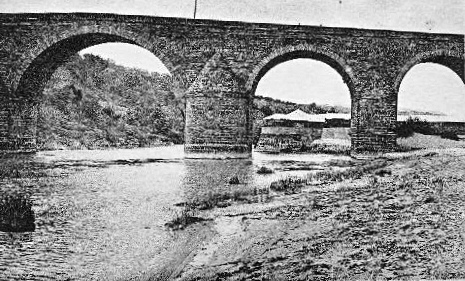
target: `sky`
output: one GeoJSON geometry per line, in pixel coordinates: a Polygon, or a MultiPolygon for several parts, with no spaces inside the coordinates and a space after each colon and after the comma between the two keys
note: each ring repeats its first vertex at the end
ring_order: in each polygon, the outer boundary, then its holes
{"type": "MultiPolygon", "coordinates": [[[[197,18],[206,19],[231,20],[291,24],[314,25],[428,32],[465,34],[465,0],[222,0],[198,0],[197,18]]],[[[274,97],[284,100],[305,103],[311,102],[350,106],[349,92],[338,73],[324,64],[316,61],[299,59],[281,64],[270,70],[259,83],[256,94],[274,97]]],[[[445,67],[433,64],[420,64],[408,72],[401,85],[399,96],[399,107],[422,110],[438,111],[465,118],[465,111],[461,110],[465,104],[465,87],[457,75],[445,67]]],[[[194,0],[65,0],[24,0],[18,1],[0,0],[0,11],[7,13],[36,12],[93,12],[193,18],[194,0]]],[[[133,46],[108,44],[87,49],[80,53],[90,52],[111,59],[120,64],[145,69],[150,71],[167,72],[162,63],[148,51],[133,46]]]]}

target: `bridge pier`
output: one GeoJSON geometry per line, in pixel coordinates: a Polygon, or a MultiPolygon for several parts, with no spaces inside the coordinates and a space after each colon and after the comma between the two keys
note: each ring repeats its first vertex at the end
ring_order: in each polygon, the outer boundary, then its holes
{"type": "Polygon", "coordinates": [[[36,121],[35,106],[28,100],[15,99],[2,81],[0,81],[0,152],[26,152],[35,151],[36,147],[35,133],[36,129],[36,121]]]}
{"type": "Polygon", "coordinates": [[[251,158],[252,146],[252,129],[250,117],[252,99],[243,86],[243,82],[235,76],[224,60],[217,53],[207,64],[197,79],[188,90],[186,96],[185,150],[187,158],[251,158]]]}
{"type": "Polygon", "coordinates": [[[197,98],[188,98],[186,102],[186,117],[185,148],[186,158],[250,158],[252,149],[247,130],[248,100],[222,97],[199,97],[197,98]]]}
{"type": "MultiPolygon", "coordinates": [[[[8,104],[3,97],[0,101],[0,150],[8,150],[10,140],[9,127],[9,122],[10,110],[8,104]]],[[[4,98],[5,93],[1,93],[4,98]]]]}
{"type": "Polygon", "coordinates": [[[358,85],[355,90],[356,92],[352,99],[352,109],[351,125],[352,129],[351,144],[351,155],[355,157],[370,157],[382,155],[383,153],[395,151],[397,147],[396,122],[397,124],[397,92],[384,80],[377,79],[378,75],[369,74],[370,78],[366,77],[364,81],[369,82],[364,85],[358,85]]]}
{"type": "Polygon", "coordinates": [[[0,111],[0,125],[1,129],[0,136],[0,148],[2,151],[13,152],[32,152],[36,151],[36,136],[37,110],[36,106],[28,102],[14,102],[10,101],[9,103],[5,103],[7,107],[6,109],[3,105],[0,111]]]}

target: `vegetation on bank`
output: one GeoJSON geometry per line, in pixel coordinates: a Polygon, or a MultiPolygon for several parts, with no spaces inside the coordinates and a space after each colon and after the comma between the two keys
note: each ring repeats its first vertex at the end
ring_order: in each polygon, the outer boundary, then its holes
{"type": "Polygon", "coordinates": [[[128,68],[117,65],[113,62],[91,54],[87,54],[82,57],[76,54],[66,63],[56,70],[44,90],[38,110],[38,123],[37,132],[39,149],[47,150],[52,149],[93,149],[115,147],[141,147],[173,143],[183,143],[184,113],[184,99],[180,94],[171,76],[166,74],[150,73],[137,69],[128,68]]]}
{"type": "Polygon", "coordinates": [[[461,148],[465,148],[465,141],[457,141],[443,138],[437,135],[426,135],[415,133],[411,136],[406,138],[397,138],[398,151],[407,151],[423,149],[444,149],[461,148]]]}
{"type": "Polygon", "coordinates": [[[419,149],[428,149],[461,148],[465,147],[465,142],[461,141],[460,140],[456,132],[445,130],[440,130],[427,121],[416,118],[408,118],[406,121],[398,123],[396,130],[398,137],[397,139],[398,151],[407,151],[419,149]]]}
{"type": "Polygon", "coordinates": [[[396,129],[397,136],[401,138],[405,138],[410,137],[415,133],[426,135],[438,135],[445,139],[455,140],[456,141],[460,139],[455,132],[451,131],[439,131],[433,127],[431,123],[425,120],[421,120],[420,118],[416,117],[409,117],[406,121],[402,122],[398,122],[398,125],[396,129]]]}
{"type": "Polygon", "coordinates": [[[376,160],[371,162],[343,169],[318,171],[311,173],[304,177],[288,177],[272,182],[269,189],[276,191],[283,192],[286,194],[291,194],[300,193],[305,186],[326,184],[338,182],[342,182],[348,180],[360,179],[367,174],[374,173],[378,174],[383,173],[381,169],[387,165],[387,161],[383,160],[376,160]]]}
{"type": "Polygon", "coordinates": [[[311,153],[338,154],[341,155],[350,155],[351,144],[350,141],[339,139],[316,139],[311,145],[307,147],[303,147],[301,150],[302,152],[311,153]]]}

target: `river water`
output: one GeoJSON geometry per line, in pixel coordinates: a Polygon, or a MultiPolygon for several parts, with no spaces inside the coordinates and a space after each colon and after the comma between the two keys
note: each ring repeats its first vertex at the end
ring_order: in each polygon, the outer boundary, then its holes
{"type": "Polygon", "coordinates": [[[127,280],[146,272],[155,272],[163,265],[170,262],[168,258],[173,249],[182,246],[179,241],[190,241],[181,233],[168,230],[164,225],[178,215],[183,202],[220,192],[230,191],[235,188],[267,188],[270,182],[285,176],[306,174],[310,170],[329,169],[335,161],[349,161],[350,157],[312,154],[304,155],[271,155],[254,153],[252,159],[232,160],[196,160],[185,159],[182,145],[152,148],[87,151],[49,151],[21,157],[4,159],[0,165],[7,174],[13,166],[26,162],[34,167],[40,167],[39,176],[22,175],[7,177],[1,181],[0,195],[4,196],[10,193],[22,194],[30,200],[35,218],[35,231],[17,233],[0,231],[0,280],[127,280]],[[274,169],[275,173],[268,175],[260,175],[255,172],[263,165],[274,169]],[[238,176],[240,185],[229,185],[229,178],[238,176]]]}

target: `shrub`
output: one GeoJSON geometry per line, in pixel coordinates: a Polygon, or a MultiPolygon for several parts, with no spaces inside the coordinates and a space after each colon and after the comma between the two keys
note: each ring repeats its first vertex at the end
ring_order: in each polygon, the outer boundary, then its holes
{"type": "MultiPolygon", "coordinates": [[[[299,193],[305,185],[314,184],[316,183],[323,184],[334,182],[341,182],[347,180],[361,179],[365,174],[378,171],[387,165],[386,160],[375,160],[363,165],[341,170],[331,170],[319,171],[314,173],[310,173],[305,177],[301,178],[289,177],[272,182],[269,188],[272,190],[289,194],[299,193]]],[[[385,170],[382,172],[377,172],[383,175],[389,175],[391,171],[385,170]]]]}
{"type": "Polygon", "coordinates": [[[441,136],[441,138],[453,140],[458,141],[459,139],[459,138],[456,133],[455,133],[451,131],[445,131],[447,132],[442,132],[440,136],[441,136]]]}
{"type": "Polygon", "coordinates": [[[196,215],[196,211],[193,207],[188,205],[179,212],[177,212],[174,218],[170,221],[166,223],[165,222],[165,226],[169,229],[174,230],[181,230],[192,224],[205,221],[208,220],[197,216],[196,215]]]}
{"type": "Polygon", "coordinates": [[[238,177],[236,176],[234,176],[229,179],[229,184],[239,184],[240,182],[238,177]]]}
{"type": "Polygon", "coordinates": [[[296,178],[288,177],[271,183],[270,188],[272,190],[280,192],[284,192],[286,194],[293,194],[300,193],[302,189],[302,187],[306,184],[306,180],[302,178],[296,178]]]}
{"type": "Polygon", "coordinates": [[[350,144],[340,143],[333,143],[315,142],[310,145],[310,146],[306,147],[306,148],[305,152],[314,153],[336,154],[345,155],[350,155],[350,144]]]}
{"type": "Polygon", "coordinates": [[[397,125],[396,132],[398,137],[402,137],[404,138],[412,136],[414,132],[422,134],[429,135],[430,135],[434,134],[434,130],[428,121],[419,119],[418,116],[414,118],[410,117],[405,121],[403,122],[399,122],[397,125]]]}
{"type": "Polygon", "coordinates": [[[357,179],[361,178],[368,169],[359,167],[353,167],[355,168],[351,168],[344,170],[339,170],[333,171],[335,170],[317,172],[313,174],[309,174],[308,177],[309,182],[316,182],[314,181],[326,183],[327,182],[340,182],[349,179],[357,179]]]}
{"type": "Polygon", "coordinates": [[[262,166],[257,172],[257,174],[269,174],[273,173],[273,170],[272,169],[265,166],[262,166]]]}

